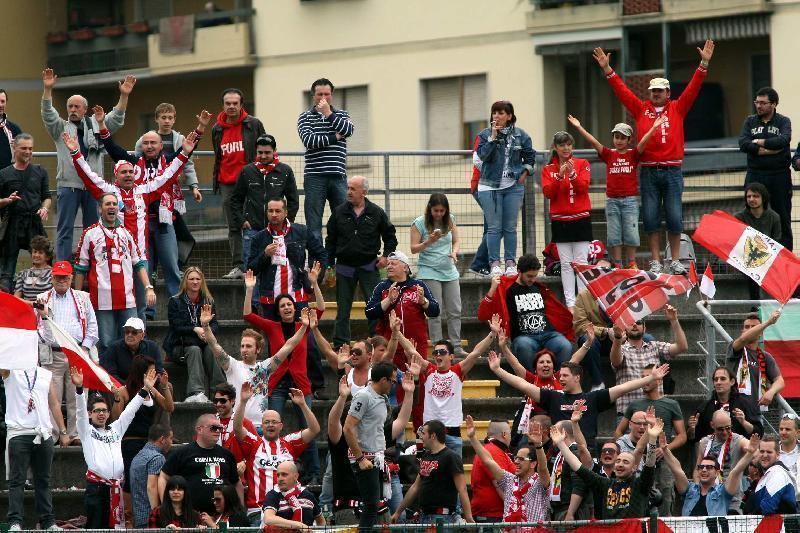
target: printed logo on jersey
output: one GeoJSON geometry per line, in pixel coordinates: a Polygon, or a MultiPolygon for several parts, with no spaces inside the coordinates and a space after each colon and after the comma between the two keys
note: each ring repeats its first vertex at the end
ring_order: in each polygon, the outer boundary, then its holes
{"type": "Polygon", "coordinates": [[[419,464],[420,468],[420,475],[424,477],[430,476],[433,472],[437,470],[439,465],[439,460],[420,460],[419,464]]]}
{"type": "Polygon", "coordinates": [[[221,467],[219,463],[207,463],[205,466],[205,474],[206,478],[212,479],[216,479],[220,478],[221,474],[221,467]]]}

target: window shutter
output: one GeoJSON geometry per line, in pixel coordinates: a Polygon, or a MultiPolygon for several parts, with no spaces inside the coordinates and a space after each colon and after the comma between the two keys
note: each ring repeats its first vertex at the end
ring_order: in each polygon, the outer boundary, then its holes
{"type": "Polygon", "coordinates": [[[489,106],[487,101],[486,80],[486,75],[464,76],[464,123],[487,121],[489,116],[489,106]]]}
{"type": "Polygon", "coordinates": [[[437,150],[451,150],[460,148],[461,140],[461,95],[460,78],[444,78],[424,81],[427,142],[426,149],[437,150]]]}
{"type": "MultiPolygon", "coordinates": [[[[370,149],[371,141],[369,127],[368,100],[368,90],[367,86],[346,88],[342,90],[343,98],[340,103],[345,110],[348,111],[355,128],[353,135],[347,139],[348,151],[365,151],[370,149]]],[[[336,104],[336,93],[334,93],[334,104],[336,104]]]]}

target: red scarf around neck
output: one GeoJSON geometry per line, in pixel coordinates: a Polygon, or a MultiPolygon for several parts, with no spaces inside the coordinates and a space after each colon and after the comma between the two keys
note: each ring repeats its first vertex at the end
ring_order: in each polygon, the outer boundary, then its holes
{"type": "Polygon", "coordinates": [[[526,522],[526,507],[524,501],[526,495],[531,486],[531,481],[533,478],[529,477],[527,481],[521,486],[519,477],[515,477],[515,483],[513,493],[513,498],[510,503],[508,513],[503,518],[503,522],[526,522]]]}
{"type": "Polygon", "coordinates": [[[302,507],[300,501],[299,496],[303,489],[303,487],[298,483],[290,490],[286,492],[280,492],[288,505],[292,508],[293,512],[292,521],[302,522],[302,507]]]}
{"type": "Polygon", "coordinates": [[[280,163],[279,158],[276,153],[273,160],[270,164],[266,165],[257,160],[253,163],[259,171],[265,176],[274,170],[279,163],[280,163]]]}

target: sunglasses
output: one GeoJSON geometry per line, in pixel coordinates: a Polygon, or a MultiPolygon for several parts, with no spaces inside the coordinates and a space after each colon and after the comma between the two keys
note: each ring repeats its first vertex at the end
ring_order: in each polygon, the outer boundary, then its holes
{"type": "Polygon", "coordinates": [[[731,425],[726,425],[728,426],[722,426],[715,428],[715,431],[730,431],[732,427],[731,425]]]}
{"type": "Polygon", "coordinates": [[[604,448],[601,453],[611,455],[617,453],[617,450],[614,448],[604,448]]]}
{"type": "Polygon", "coordinates": [[[124,330],[124,334],[127,335],[135,335],[141,333],[141,331],[133,328],[125,328],[124,330]]]}
{"type": "Polygon", "coordinates": [[[702,465],[698,465],[697,468],[699,470],[716,470],[716,465],[700,464],[702,465]]]}
{"type": "Polygon", "coordinates": [[[448,355],[449,353],[450,352],[446,349],[435,349],[432,351],[433,355],[448,355]]]}
{"type": "Polygon", "coordinates": [[[354,348],[350,350],[350,355],[353,356],[359,356],[363,355],[363,351],[359,348],[354,348]]]}
{"type": "Polygon", "coordinates": [[[229,399],[224,397],[215,397],[213,401],[214,404],[221,404],[228,403],[229,401],[229,399]]]}
{"type": "Polygon", "coordinates": [[[207,427],[213,432],[221,432],[225,429],[224,426],[220,425],[211,425],[207,427]]]}

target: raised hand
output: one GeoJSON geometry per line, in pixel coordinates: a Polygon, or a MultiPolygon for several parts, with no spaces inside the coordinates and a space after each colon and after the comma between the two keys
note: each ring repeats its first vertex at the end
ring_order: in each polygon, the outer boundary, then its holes
{"type": "Polygon", "coordinates": [[[77,389],[83,386],[83,377],[82,370],[77,367],[73,366],[69,368],[70,372],[70,377],[73,384],[77,389]]]}
{"type": "Polygon", "coordinates": [[[732,413],[737,421],[741,424],[745,422],[746,418],[745,414],[743,410],[739,408],[734,408],[736,409],[733,409],[732,413]]]}
{"type": "Polygon", "coordinates": [[[303,394],[301,390],[296,388],[289,388],[290,397],[291,401],[296,405],[300,406],[305,404],[305,399],[303,394]]]}
{"type": "Polygon", "coordinates": [[[688,422],[688,428],[694,430],[698,424],[699,416],[698,414],[694,414],[689,417],[688,422]]]}
{"type": "Polygon", "coordinates": [[[160,375],[160,383],[164,390],[168,390],[169,378],[169,376],[167,371],[165,368],[160,375]]]}
{"type": "Polygon", "coordinates": [[[557,425],[553,425],[550,429],[550,437],[553,445],[557,447],[560,443],[564,441],[565,437],[564,431],[557,425]]]}
{"type": "Polygon", "coordinates": [[[402,381],[401,383],[403,391],[407,394],[413,394],[415,387],[415,383],[411,372],[405,372],[403,375],[402,381]]]}
{"type": "Polygon", "coordinates": [[[664,364],[660,366],[655,368],[654,368],[652,372],[652,376],[656,379],[661,380],[669,373],[669,364],[664,364]]]}
{"type": "Polygon", "coordinates": [[[529,442],[535,446],[541,446],[544,439],[544,434],[542,426],[540,422],[532,421],[529,424],[528,436],[529,442]]]}
{"type": "Polygon", "coordinates": [[[318,281],[321,269],[321,265],[319,261],[315,261],[311,267],[311,268],[307,269],[307,274],[309,281],[313,285],[318,284],[318,281]]]}
{"type": "Polygon", "coordinates": [[[663,430],[664,424],[663,420],[660,418],[656,418],[655,425],[648,427],[647,432],[651,440],[657,439],[659,435],[663,430]]]}
{"type": "Polygon", "coordinates": [[[99,105],[94,105],[92,108],[93,114],[95,121],[99,124],[103,123],[105,118],[106,114],[103,107],[99,105]]]}
{"type": "Polygon", "coordinates": [[[58,77],[52,69],[48,68],[42,71],[42,77],[43,85],[45,89],[52,89],[55,85],[58,77]]]}
{"type": "Polygon", "coordinates": [[[62,139],[65,145],[69,151],[73,152],[79,150],[79,143],[77,137],[71,137],[66,131],[62,133],[62,139]]]}
{"type": "Polygon", "coordinates": [[[490,351],[488,354],[488,363],[491,370],[496,373],[500,368],[500,358],[495,351],[490,351]]]}
{"type": "Polygon", "coordinates": [[[392,304],[396,302],[399,296],[400,292],[400,290],[396,282],[389,288],[388,295],[388,297],[391,304],[392,302],[392,304]]]}
{"type": "Polygon", "coordinates": [[[394,332],[399,333],[402,323],[401,319],[396,314],[395,310],[391,310],[389,316],[389,321],[390,329],[394,332]]]}
{"type": "Polygon", "coordinates": [[[421,285],[417,285],[415,288],[416,293],[418,298],[418,300],[420,303],[424,300],[425,296],[424,289],[421,285]]]}
{"type": "Polygon", "coordinates": [[[339,381],[338,388],[338,392],[339,396],[343,398],[347,398],[350,394],[351,388],[347,381],[347,375],[341,377],[339,381]]]}
{"type": "Polygon", "coordinates": [[[590,344],[590,345],[594,343],[595,337],[595,332],[593,324],[589,323],[590,324],[587,324],[585,329],[586,339],[586,343],[590,344]]]}
{"type": "Polygon", "coordinates": [[[244,279],[245,287],[251,289],[255,287],[257,282],[257,279],[255,275],[252,270],[248,269],[245,275],[244,279]]]}
{"type": "Polygon", "coordinates": [[[570,419],[573,424],[579,423],[582,418],[584,411],[584,407],[587,400],[581,399],[583,400],[578,400],[574,402],[573,406],[573,410],[570,419]]]}
{"type": "Polygon", "coordinates": [[[493,276],[491,280],[491,285],[490,290],[496,290],[499,286],[501,281],[501,277],[499,276],[493,276]]]}
{"type": "Polygon", "coordinates": [[[188,155],[193,151],[197,142],[197,134],[194,130],[185,136],[182,147],[184,153],[188,155]]]}
{"type": "Polygon", "coordinates": [[[200,113],[200,114],[195,116],[199,124],[204,128],[208,126],[212,117],[211,113],[204,109],[200,113]]]}
{"type": "Polygon", "coordinates": [[[579,120],[575,117],[570,114],[568,116],[568,122],[572,125],[577,128],[581,128],[581,124],[579,120]]]}
{"type": "Polygon", "coordinates": [[[419,376],[422,367],[421,360],[421,356],[418,354],[416,354],[411,357],[411,361],[407,365],[410,374],[414,376],[419,376]]]}
{"type": "Polygon", "coordinates": [[[500,328],[499,332],[498,333],[498,343],[501,349],[505,347],[507,343],[507,336],[504,328],[500,328]]]}
{"type": "Polygon", "coordinates": [[[713,40],[707,39],[704,44],[704,46],[701,50],[699,47],[697,49],[701,57],[701,60],[706,63],[710,62],[713,55],[715,44],[713,40]]]}
{"type": "Polygon", "coordinates": [[[313,330],[313,329],[318,328],[319,323],[316,311],[314,311],[309,313],[309,328],[313,330]]]}
{"type": "Polygon", "coordinates": [[[150,368],[145,374],[143,378],[144,388],[149,391],[155,387],[156,373],[155,368],[150,368]]]}
{"type": "Polygon", "coordinates": [[[471,439],[475,436],[476,430],[474,425],[474,421],[471,415],[467,415],[465,420],[467,437],[471,439]]]}
{"type": "Polygon", "coordinates": [[[610,68],[610,59],[611,55],[610,53],[606,54],[603,49],[598,47],[593,50],[593,57],[598,64],[604,71],[608,68],[610,68]]]}
{"type": "Polygon", "coordinates": [[[656,128],[666,122],[668,118],[667,113],[663,113],[658,116],[654,122],[653,127],[657,127],[656,128]]]}
{"type": "Polygon", "coordinates": [[[126,75],[125,79],[119,82],[119,90],[121,94],[126,95],[130,95],[137,81],[134,75],[126,75]]]}
{"type": "Polygon", "coordinates": [[[215,315],[213,314],[212,309],[212,305],[208,304],[204,304],[201,309],[200,318],[200,324],[204,327],[209,324],[213,319],[215,315]]]}
{"type": "Polygon", "coordinates": [[[339,347],[339,350],[337,356],[337,360],[340,365],[348,364],[350,360],[350,348],[349,344],[344,344],[339,347]]]}
{"type": "Polygon", "coordinates": [[[499,338],[500,330],[501,332],[502,319],[499,314],[496,313],[492,315],[492,319],[488,322],[490,330],[496,334],[499,338]]]}
{"type": "Polygon", "coordinates": [[[760,444],[760,438],[757,433],[753,433],[750,438],[748,443],[746,452],[744,453],[755,454],[758,452],[760,444]]]}
{"type": "Polygon", "coordinates": [[[240,398],[239,396],[241,402],[246,403],[254,395],[252,385],[249,381],[245,381],[242,385],[240,391],[240,398]]]}
{"type": "Polygon", "coordinates": [[[780,317],[781,315],[781,310],[779,309],[775,309],[777,310],[773,311],[767,321],[767,325],[772,325],[776,323],[780,317]]]}
{"type": "Polygon", "coordinates": [[[306,307],[305,308],[301,310],[300,316],[300,320],[301,324],[307,328],[308,328],[310,323],[310,319],[309,317],[311,312],[310,308],[306,307]]]}
{"type": "Polygon", "coordinates": [[[677,314],[677,309],[669,304],[667,304],[664,309],[664,313],[666,318],[670,321],[677,320],[678,312],[677,314]]]}

